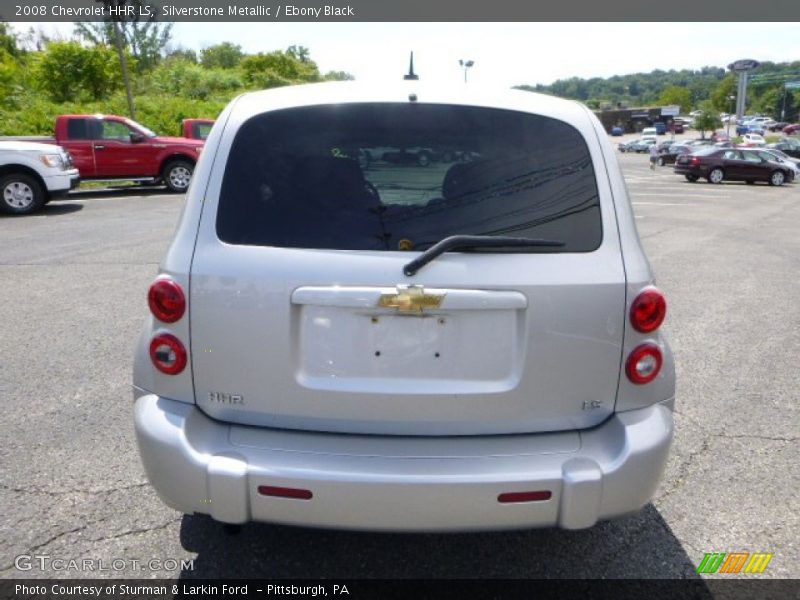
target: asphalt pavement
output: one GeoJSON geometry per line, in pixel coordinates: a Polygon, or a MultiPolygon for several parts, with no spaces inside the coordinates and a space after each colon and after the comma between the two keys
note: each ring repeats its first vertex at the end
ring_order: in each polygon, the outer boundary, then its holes
{"type": "Polygon", "coordinates": [[[637,516],[604,523],[585,531],[540,530],[468,534],[391,534],[324,531],[252,523],[233,537],[206,516],[185,516],[164,506],[145,480],[134,441],[130,385],[133,348],[147,309],[145,294],[168,244],[183,204],[183,197],[135,188],[128,191],[77,193],[31,217],[0,217],[0,305],[4,307],[0,338],[0,577],[167,577],[372,578],[697,577],[696,568],[706,552],[769,552],[775,555],[762,577],[800,577],[798,557],[799,522],[800,352],[800,182],[776,188],[765,185],[689,183],[666,167],[650,171],[646,155],[619,155],[636,211],[641,238],[670,305],[666,328],[676,357],[678,381],[676,437],[665,477],[653,502],[637,516]],[[95,570],[75,570],[55,559],[89,561],[95,570]]]}

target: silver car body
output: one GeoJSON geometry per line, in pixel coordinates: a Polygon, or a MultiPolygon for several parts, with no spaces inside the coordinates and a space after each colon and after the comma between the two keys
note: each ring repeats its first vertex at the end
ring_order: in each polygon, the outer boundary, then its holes
{"type": "Polygon", "coordinates": [[[187,315],[170,325],[148,316],[136,354],[134,373],[135,425],[145,473],[165,503],[185,513],[205,513],[227,524],[259,521],[349,529],[426,531],[500,529],[548,526],[579,528],[639,510],[654,494],[666,461],[673,431],[674,371],[671,353],[660,330],[645,335],[632,329],[627,319],[634,296],[655,283],[640,242],[622,174],[602,126],[584,105],[528,92],[437,89],[412,82],[378,88],[352,83],[301,86],[243,95],[227,106],[213,128],[195,172],[177,232],[160,269],[160,277],[172,278],[187,293],[187,315]],[[367,102],[485,107],[549,117],[572,126],[585,142],[596,178],[603,234],[601,244],[591,252],[535,253],[445,253],[409,278],[402,268],[418,252],[329,250],[229,244],[220,240],[215,226],[223,178],[236,135],[248,120],[268,112],[305,106],[358,104],[367,102]],[[153,368],[148,348],[158,332],[170,332],[187,345],[189,366],[178,375],[166,375],[153,368]],[[658,345],[663,353],[663,368],[653,382],[637,386],[625,377],[625,358],[644,341],[658,345]],[[442,299],[438,308],[401,315],[396,308],[381,306],[381,298],[403,293],[415,285],[442,299]],[[274,497],[260,493],[260,486],[308,490],[308,498],[274,497]],[[502,494],[542,492],[533,502],[503,502],[502,494]]]}

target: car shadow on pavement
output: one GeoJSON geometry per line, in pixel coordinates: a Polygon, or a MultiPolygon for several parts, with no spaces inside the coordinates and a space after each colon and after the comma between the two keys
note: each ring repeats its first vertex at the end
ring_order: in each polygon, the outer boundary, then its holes
{"type": "Polygon", "coordinates": [[[0,212],[0,218],[18,218],[23,219],[27,217],[56,216],[74,213],[83,209],[83,205],[79,204],[72,204],[67,201],[60,203],[49,203],[37,211],[26,215],[12,215],[0,212]]]}
{"type": "Polygon", "coordinates": [[[108,197],[119,198],[117,197],[136,196],[173,195],[180,198],[181,194],[172,194],[165,186],[157,187],[129,186],[112,186],[110,187],[73,190],[65,200],[76,199],[88,199],[108,197]]]}
{"type": "MultiPolygon", "coordinates": [[[[651,503],[637,515],[599,524],[591,529],[576,531],[545,529],[504,532],[441,534],[399,534],[350,532],[310,529],[264,524],[248,524],[237,535],[225,533],[223,526],[206,516],[185,515],[181,524],[180,540],[185,550],[197,553],[192,570],[184,570],[180,577],[186,579],[221,578],[292,578],[301,579],[334,578],[341,579],[382,578],[386,579],[475,578],[527,579],[532,578],[698,578],[696,567],[659,513],[651,503]]],[[[703,582],[696,582],[702,591],[707,589],[703,582]]]]}

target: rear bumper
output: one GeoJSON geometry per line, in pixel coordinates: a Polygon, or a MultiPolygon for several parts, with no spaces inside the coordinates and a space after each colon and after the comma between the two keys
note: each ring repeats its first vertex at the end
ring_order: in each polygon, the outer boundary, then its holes
{"type": "Polygon", "coordinates": [[[149,480],[165,503],[181,512],[207,514],[227,524],[260,521],[317,527],[393,531],[442,531],[493,530],[551,526],[573,529],[589,527],[601,520],[637,511],[651,499],[663,472],[673,432],[672,414],[666,403],[617,414],[593,430],[549,434],[447,438],[400,438],[297,432],[235,426],[208,419],[195,405],[169,400],[135,389],[135,425],[140,454],[149,480]],[[291,499],[260,495],[258,487],[263,485],[311,490],[312,499],[291,499]],[[508,504],[497,501],[500,493],[549,490],[551,496],[548,500],[508,504]]]}

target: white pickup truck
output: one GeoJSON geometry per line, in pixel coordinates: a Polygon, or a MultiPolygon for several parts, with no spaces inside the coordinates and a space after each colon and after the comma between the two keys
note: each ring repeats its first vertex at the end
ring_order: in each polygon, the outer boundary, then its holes
{"type": "Polygon", "coordinates": [[[74,167],[71,157],[63,148],[49,144],[20,141],[0,141],[0,212],[18,215],[27,214],[38,210],[54,198],[64,195],[80,183],[79,171],[74,167]]]}

